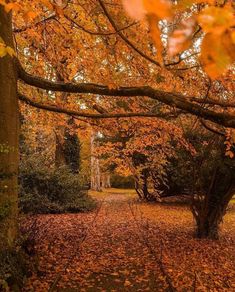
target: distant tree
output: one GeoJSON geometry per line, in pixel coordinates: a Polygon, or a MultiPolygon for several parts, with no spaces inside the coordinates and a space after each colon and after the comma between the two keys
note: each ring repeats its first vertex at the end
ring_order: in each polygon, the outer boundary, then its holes
{"type": "Polygon", "coordinates": [[[73,173],[78,173],[80,168],[80,158],[81,144],[79,140],[79,138],[77,134],[70,134],[68,129],[65,134],[64,150],[65,154],[65,159],[66,163],[73,173]]]}

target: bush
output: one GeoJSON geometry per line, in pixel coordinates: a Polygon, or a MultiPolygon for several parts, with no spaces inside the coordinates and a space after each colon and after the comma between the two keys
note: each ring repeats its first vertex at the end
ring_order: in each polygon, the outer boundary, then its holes
{"type": "Polygon", "coordinates": [[[20,203],[19,201],[20,209],[25,213],[30,213],[37,214],[78,212],[89,211],[95,207],[95,203],[93,199],[88,196],[87,192],[80,181],[78,174],[74,174],[66,167],[61,167],[55,170],[44,167],[39,164],[35,164],[33,159],[29,159],[21,164],[20,177],[19,175],[20,189],[20,203]]]}
{"type": "Polygon", "coordinates": [[[231,159],[226,157],[225,154],[224,138],[221,138],[216,135],[209,132],[200,131],[195,133],[187,132],[185,134],[187,139],[193,146],[196,151],[195,155],[191,155],[185,149],[177,149],[175,156],[171,158],[166,168],[167,178],[167,186],[161,186],[162,196],[183,194],[188,195],[192,195],[196,193],[201,194],[206,194],[209,190],[212,178],[216,169],[220,169],[221,177],[216,177],[218,184],[217,188],[210,191],[220,193],[227,185],[227,179],[234,170],[234,161],[231,159]]]}
{"type": "Polygon", "coordinates": [[[111,176],[111,186],[114,188],[129,189],[133,189],[135,186],[134,178],[131,176],[126,177],[115,174],[111,176]]]}

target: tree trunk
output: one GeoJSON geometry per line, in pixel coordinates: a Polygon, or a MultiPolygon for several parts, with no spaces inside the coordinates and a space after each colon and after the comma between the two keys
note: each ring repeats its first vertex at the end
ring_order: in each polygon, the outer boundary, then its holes
{"type": "Polygon", "coordinates": [[[99,160],[95,155],[95,147],[94,142],[95,138],[95,134],[96,133],[92,132],[91,137],[91,189],[95,191],[102,191],[101,186],[101,176],[100,169],[99,160]]]}
{"type": "Polygon", "coordinates": [[[99,161],[96,157],[92,156],[91,159],[91,189],[97,191],[101,191],[101,179],[100,170],[99,161]]]}
{"type": "MultiPolygon", "coordinates": [[[[66,165],[66,161],[64,149],[65,136],[66,130],[66,125],[60,125],[55,127],[55,136],[56,141],[55,156],[55,165],[56,169],[57,169],[62,166],[66,165]]],[[[59,94],[59,98],[58,101],[61,102],[66,103],[68,94],[66,92],[59,94]]],[[[60,74],[56,68],[55,69],[56,73],[57,81],[62,82],[63,82],[66,80],[63,75],[64,74],[60,74]]],[[[56,65],[59,66],[60,62],[56,65]]]]}
{"type": "Polygon", "coordinates": [[[56,130],[55,131],[55,141],[56,145],[55,152],[55,167],[58,168],[66,164],[65,160],[64,151],[64,135],[65,130],[64,127],[58,126],[56,130]]]}
{"type": "MultiPolygon", "coordinates": [[[[17,194],[18,158],[18,141],[19,131],[17,89],[17,77],[13,58],[8,55],[7,56],[0,58],[0,251],[12,247],[17,234],[17,194]]],[[[9,46],[13,48],[13,45],[11,15],[5,12],[3,6],[0,5],[0,35],[8,47],[9,46]]]]}
{"type": "Polygon", "coordinates": [[[144,198],[141,186],[139,182],[139,178],[137,176],[135,179],[135,190],[138,195],[140,200],[144,199],[144,198]]]}
{"type": "Polygon", "coordinates": [[[230,192],[230,199],[222,198],[216,205],[212,203],[212,200],[210,203],[210,207],[205,210],[204,211],[196,220],[197,222],[197,232],[196,234],[198,238],[202,238],[219,239],[219,226],[226,212],[226,211],[229,201],[232,197],[234,193],[233,191],[231,194],[230,192]]]}
{"type": "Polygon", "coordinates": [[[192,211],[195,218],[197,226],[196,235],[198,238],[202,238],[219,239],[219,226],[226,212],[229,203],[233,196],[235,192],[235,181],[234,169],[231,170],[231,173],[226,173],[226,177],[224,171],[225,170],[217,169],[212,179],[211,185],[209,190],[206,196],[200,196],[194,197],[192,207],[192,211]]]}
{"type": "Polygon", "coordinates": [[[68,122],[68,126],[70,126],[65,129],[64,144],[64,155],[66,164],[72,173],[77,174],[79,173],[80,168],[80,164],[81,144],[78,135],[77,135],[75,130],[77,129],[76,125],[73,119],[71,118],[68,122]],[[74,132],[70,131],[74,130],[74,132]]]}
{"type": "Polygon", "coordinates": [[[197,231],[196,236],[199,238],[219,239],[219,223],[221,220],[223,218],[220,218],[220,220],[213,220],[213,218],[208,217],[204,219],[206,220],[200,220],[198,225],[197,226],[197,231]]]}
{"type": "Polygon", "coordinates": [[[141,200],[150,201],[158,201],[160,200],[158,196],[155,194],[150,193],[148,187],[148,170],[143,170],[141,173],[140,177],[135,179],[135,189],[138,195],[141,200]]]}
{"type": "Polygon", "coordinates": [[[102,188],[111,188],[110,175],[109,173],[102,173],[101,178],[101,182],[102,188]]]}
{"type": "Polygon", "coordinates": [[[148,187],[147,176],[145,172],[143,172],[142,179],[143,182],[142,187],[143,193],[145,200],[149,201],[151,200],[150,196],[151,198],[149,191],[148,192],[148,187]]]}

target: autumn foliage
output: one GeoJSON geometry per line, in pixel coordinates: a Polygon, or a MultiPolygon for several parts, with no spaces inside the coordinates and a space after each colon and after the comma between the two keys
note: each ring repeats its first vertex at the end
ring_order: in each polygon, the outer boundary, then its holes
{"type": "MultiPolygon", "coordinates": [[[[38,256],[38,265],[25,286],[25,291],[52,291],[57,288],[73,288],[91,292],[96,284],[101,291],[113,291],[119,285],[123,291],[209,291],[232,291],[232,259],[230,255],[233,240],[233,213],[229,208],[235,192],[235,32],[234,1],[230,0],[107,0],[0,0],[0,255],[9,254],[10,259],[20,248],[14,245],[18,238],[19,204],[23,213],[67,213],[94,210],[85,214],[39,215],[31,216],[20,225],[28,237],[22,245],[29,257],[38,256]],[[133,186],[136,192],[115,190],[106,191],[118,177],[124,186],[133,186]],[[93,200],[87,194],[88,187],[92,189],[93,200]],[[181,269],[178,254],[183,256],[183,266],[181,269]],[[225,226],[222,222],[228,210],[229,214],[225,226]],[[177,207],[177,203],[186,204],[188,209],[177,207]],[[221,234],[221,242],[211,242],[207,239],[218,239],[221,234]],[[165,203],[174,207],[165,209],[165,203]],[[82,244],[87,248],[81,251],[82,244]],[[211,280],[210,273],[216,276],[211,280]]],[[[14,286],[18,280],[0,264],[0,290],[14,286]]]]}

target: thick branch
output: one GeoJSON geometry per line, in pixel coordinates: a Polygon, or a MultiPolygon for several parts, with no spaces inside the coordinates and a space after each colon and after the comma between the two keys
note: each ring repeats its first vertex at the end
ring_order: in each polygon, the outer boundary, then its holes
{"type": "Polygon", "coordinates": [[[108,96],[122,96],[131,97],[137,96],[148,97],[163,103],[177,108],[192,114],[194,115],[224,126],[227,127],[235,128],[235,115],[227,113],[221,113],[201,107],[201,105],[197,104],[192,101],[192,97],[188,97],[183,95],[174,93],[161,91],[153,88],[149,86],[137,87],[122,87],[114,89],[107,86],[90,83],[81,83],[77,84],[73,83],[53,82],[45,79],[28,74],[17,61],[18,67],[18,77],[27,84],[35,87],[47,90],[64,92],[77,93],[87,93],[108,96]]]}
{"type": "Polygon", "coordinates": [[[81,111],[81,112],[64,108],[59,107],[57,106],[39,103],[31,99],[20,93],[18,93],[18,97],[22,102],[26,103],[31,106],[44,110],[61,114],[65,114],[74,117],[80,117],[94,119],[100,119],[121,118],[135,117],[156,118],[161,118],[166,117],[169,115],[167,114],[160,114],[148,112],[144,113],[132,113],[134,112],[128,113],[106,113],[99,114],[91,113],[86,113],[81,111]]]}
{"type": "Polygon", "coordinates": [[[206,105],[219,106],[224,108],[235,107],[235,103],[233,102],[229,102],[216,100],[210,99],[200,99],[193,97],[191,98],[190,99],[190,100],[197,103],[206,105]]]}
{"type": "Polygon", "coordinates": [[[200,121],[203,127],[209,131],[214,133],[215,134],[220,135],[218,136],[223,136],[223,138],[226,134],[225,131],[223,131],[219,129],[214,127],[215,126],[210,125],[202,119],[200,119],[200,121]]]}

